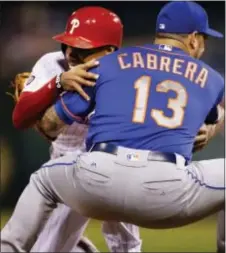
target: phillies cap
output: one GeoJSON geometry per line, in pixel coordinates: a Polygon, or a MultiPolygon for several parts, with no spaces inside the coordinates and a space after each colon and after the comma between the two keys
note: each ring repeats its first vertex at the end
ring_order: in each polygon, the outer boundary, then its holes
{"type": "Polygon", "coordinates": [[[224,37],[223,34],[217,31],[210,28],[208,21],[208,16],[205,10],[198,4],[194,2],[186,1],[175,1],[167,4],[162,8],[158,15],[156,25],[156,33],[168,33],[189,34],[195,32],[202,33],[209,36],[220,38],[224,37]]]}

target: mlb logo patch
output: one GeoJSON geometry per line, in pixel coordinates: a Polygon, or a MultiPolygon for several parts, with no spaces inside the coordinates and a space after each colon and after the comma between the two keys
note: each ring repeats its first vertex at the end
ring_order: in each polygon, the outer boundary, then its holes
{"type": "Polygon", "coordinates": [[[131,161],[138,161],[139,159],[139,155],[137,154],[128,154],[127,157],[128,160],[131,161]]]}
{"type": "Polygon", "coordinates": [[[159,29],[164,30],[165,28],[165,24],[161,23],[160,25],[159,23],[159,29]]]}
{"type": "Polygon", "coordinates": [[[163,44],[159,45],[159,49],[161,50],[168,51],[172,51],[172,46],[166,45],[161,45],[163,44]]]}

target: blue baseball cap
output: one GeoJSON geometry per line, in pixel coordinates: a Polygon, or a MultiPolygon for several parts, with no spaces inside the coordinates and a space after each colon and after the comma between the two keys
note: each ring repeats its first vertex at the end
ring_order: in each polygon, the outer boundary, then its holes
{"type": "Polygon", "coordinates": [[[196,31],[196,32],[205,34],[206,35],[219,38],[224,38],[223,34],[217,31],[212,29],[209,27],[208,16],[205,10],[198,4],[194,2],[188,1],[174,1],[165,5],[161,10],[158,15],[156,25],[156,33],[170,33],[189,34],[196,31]]]}

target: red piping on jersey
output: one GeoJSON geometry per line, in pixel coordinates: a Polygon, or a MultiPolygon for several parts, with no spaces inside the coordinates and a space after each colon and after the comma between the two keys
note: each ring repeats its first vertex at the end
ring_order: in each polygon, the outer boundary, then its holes
{"type": "Polygon", "coordinates": [[[18,102],[15,107],[14,109],[12,118],[14,127],[18,129],[25,129],[33,126],[34,123],[39,119],[40,119],[43,113],[49,106],[53,104],[58,95],[58,92],[56,86],[56,77],[52,79],[41,88],[38,90],[34,92],[26,91],[22,92],[18,102]]]}
{"type": "Polygon", "coordinates": [[[75,115],[70,111],[66,105],[63,100],[63,97],[61,97],[61,99],[62,109],[74,119],[80,122],[84,122],[84,119],[82,117],[75,115]]]}

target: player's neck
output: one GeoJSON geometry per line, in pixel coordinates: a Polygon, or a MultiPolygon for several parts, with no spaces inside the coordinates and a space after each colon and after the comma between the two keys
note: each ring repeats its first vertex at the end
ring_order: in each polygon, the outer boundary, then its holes
{"type": "Polygon", "coordinates": [[[154,43],[155,44],[162,44],[167,45],[178,48],[188,53],[189,53],[189,51],[185,44],[181,41],[173,39],[167,38],[155,38],[154,43]]]}

